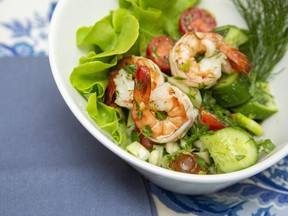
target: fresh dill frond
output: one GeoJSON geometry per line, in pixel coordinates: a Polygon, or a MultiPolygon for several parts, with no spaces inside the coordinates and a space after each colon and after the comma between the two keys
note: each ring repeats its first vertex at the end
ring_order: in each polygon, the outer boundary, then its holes
{"type": "Polygon", "coordinates": [[[233,0],[235,4],[246,21],[250,32],[249,49],[251,59],[254,69],[251,73],[255,80],[266,81],[271,77],[274,66],[279,62],[286,52],[288,41],[288,1],[278,0],[233,0]]]}

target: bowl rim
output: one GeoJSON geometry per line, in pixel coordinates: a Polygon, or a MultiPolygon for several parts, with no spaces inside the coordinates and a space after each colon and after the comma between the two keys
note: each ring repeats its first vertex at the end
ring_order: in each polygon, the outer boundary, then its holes
{"type": "Polygon", "coordinates": [[[288,143],[282,143],[282,149],[275,154],[269,156],[265,160],[258,162],[254,165],[245,169],[229,173],[208,175],[204,175],[188,174],[165,169],[141,160],[132,155],[120,147],[103,133],[100,129],[87,119],[85,117],[81,110],[77,108],[76,104],[73,100],[67,88],[65,88],[59,72],[54,53],[57,51],[54,48],[55,41],[57,40],[57,23],[61,16],[62,11],[65,10],[65,5],[69,3],[69,0],[62,0],[58,2],[51,19],[48,40],[48,45],[49,61],[53,77],[58,88],[65,102],[74,115],[79,121],[100,143],[127,162],[148,172],[174,180],[185,182],[203,183],[210,184],[237,181],[250,177],[270,167],[285,157],[288,153],[288,143]]]}

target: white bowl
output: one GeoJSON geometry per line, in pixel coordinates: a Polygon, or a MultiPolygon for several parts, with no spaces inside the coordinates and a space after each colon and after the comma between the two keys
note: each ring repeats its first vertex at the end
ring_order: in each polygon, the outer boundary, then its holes
{"type": "MultiPolygon", "coordinates": [[[[117,155],[126,161],[146,177],[156,184],[170,191],[187,194],[203,194],[213,192],[221,189],[258,173],[273,165],[288,154],[288,133],[286,132],[288,128],[288,121],[287,98],[288,86],[286,82],[288,79],[288,69],[275,77],[271,82],[272,93],[276,98],[276,102],[279,108],[279,112],[264,122],[265,133],[264,136],[271,138],[277,146],[276,150],[271,154],[262,159],[255,165],[246,169],[228,174],[206,175],[195,175],[182,173],[171,171],[155,166],[136,158],[119,147],[100,130],[86,112],[85,108],[87,103],[83,97],[73,88],[69,81],[69,76],[73,69],[78,63],[80,57],[88,53],[77,48],[75,38],[76,31],[79,27],[93,25],[95,22],[108,14],[110,10],[118,8],[118,0],[60,0],[54,13],[51,23],[49,39],[49,51],[50,63],[54,78],[59,89],[66,103],[77,118],[88,131],[105,146],[117,155]]],[[[231,0],[203,0],[201,6],[209,9],[216,17],[218,25],[233,24],[241,27],[245,27],[245,23],[233,4],[231,0]]],[[[282,61],[277,65],[276,71],[282,69],[288,61],[288,55],[286,55],[282,61]]]]}

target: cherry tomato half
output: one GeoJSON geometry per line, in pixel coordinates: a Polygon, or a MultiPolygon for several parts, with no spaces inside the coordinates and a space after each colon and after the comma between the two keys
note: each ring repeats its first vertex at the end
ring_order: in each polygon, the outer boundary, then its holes
{"type": "Polygon", "coordinates": [[[147,138],[142,134],[138,135],[140,136],[140,143],[147,149],[151,149],[155,143],[147,138]]]}
{"type": "Polygon", "coordinates": [[[167,36],[158,36],[160,37],[156,37],[150,41],[147,47],[146,52],[147,57],[157,64],[161,70],[162,71],[168,73],[169,73],[170,69],[169,59],[169,55],[170,51],[173,47],[175,43],[175,42],[171,37],[167,36]]]}
{"type": "Polygon", "coordinates": [[[218,130],[226,127],[225,125],[220,122],[214,114],[204,111],[201,111],[200,116],[200,120],[205,124],[209,124],[209,130],[218,130]]]}
{"type": "Polygon", "coordinates": [[[182,34],[193,31],[205,32],[209,32],[215,28],[216,26],[216,21],[210,13],[203,9],[201,9],[196,7],[192,7],[187,9],[187,10],[183,12],[179,20],[179,29],[182,34]]]}

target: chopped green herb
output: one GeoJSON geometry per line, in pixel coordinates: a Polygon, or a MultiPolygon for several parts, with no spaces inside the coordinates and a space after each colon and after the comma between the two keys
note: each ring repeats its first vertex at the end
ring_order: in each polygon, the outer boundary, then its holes
{"type": "Polygon", "coordinates": [[[182,71],[186,73],[189,71],[190,65],[190,61],[188,60],[184,63],[182,63],[178,65],[178,68],[182,71]]]}
{"type": "Polygon", "coordinates": [[[157,111],[156,114],[155,113],[157,119],[160,120],[165,120],[167,117],[167,112],[163,111],[157,111]]]}
{"type": "Polygon", "coordinates": [[[205,171],[201,171],[203,170],[199,171],[199,173],[197,174],[202,175],[207,175],[207,172],[205,171]]]}
{"type": "Polygon", "coordinates": [[[140,132],[146,137],[151,137],[152,135],[152,131],[149,125],[145,125],[145,129],[144,129],[140,132]]]}
{"type": "Polygon", "coordinates": [[[139,132],[138,134],[136,130],[134,130],[131,134],[131,142],[138,141],[136,142],[140,142],[139,132]]]}
{"type": "Polygon", "coordinates": [[[135,74],[137,70],[137,69],[136,65],[135,65],[131,63],[127,63],[125,67],[125,71],[126,71],[131,74],[135,74]]]}
{"type": "Polygon", "coordinates": [[[126,77],[127,80],[133,80],[133,78],[132,74],[127,74],[126,77]]]}
{"type": "Polygon", "coordinates": [[[239,161],[245,158],[247,156],[243,155],[235,155],[236,160],[239,161]]]}
{"type": "Polygon", "coordinates": [[[186,80],[186,78],[175,76],[177,77],[174,77],[175,80],[186,80]]]}
{"type": "Polygon", "coordinates": [[[197,158],[195,161],[195,163],[201,167],[203,169],[207,168],[207,164],[206,164],[205,160],[201,159],[202,158],[197,158]]]}
{"type": "Polygon", "coordinates": [[[137,111],[136,113],[138,118],[141,119],[142,119],[142,116],[143,112],[141,111],[137,111]]]}
{"type": "Polygon", "coordinates": [[[265,139],[265,140],[257,144],[263,148],[264,152],[268,154],[272,152],[276,147],[270,139],[265,139]]]}
{"type": "Polygon", "coordinates": [[[203,53],[198,53],[197,55],[196,53],[195,60],[198,64],[205,56],[203,53]]]}
{"type": "Polygon", "coordinates": [[[151,48],[153,55],[155,58],[160,58],[160,57],[157,52],[157,47],[155,46],[151,48]]]}
{"type": "Polygon", "coordinates": [[[120,94],[118,90],[116,90],[116,97],[119,98],[120,96],[120,94]]]}
{"type": "Polygon", "coordinates": [[[139,91],[141,84],[139,81],[136,85],[136,87],[139,91]]]}
{"type": "Polygon", "coordinates": [[[201,40],[201,38],[197,35],[195,31],[193,31],[194,36],[199,40],[201,40]]]}
{"type": "Polygon", "coordinates": [[[137,101],[134,99],[135,103],[137,109],[141,108],[140,107],[137,101]]]}

